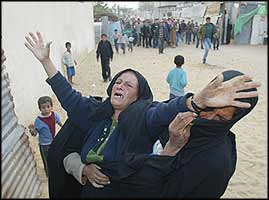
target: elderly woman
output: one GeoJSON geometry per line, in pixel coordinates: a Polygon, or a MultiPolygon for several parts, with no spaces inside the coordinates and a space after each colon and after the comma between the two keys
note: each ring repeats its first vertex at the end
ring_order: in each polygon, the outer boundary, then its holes
{"type": "Polygon", "coordinates": [[[68,156],[72,156],[72,160],[79,158],[82,162],[75,162],[74,168],[79,168],[78,172],[84,176],[73,175],[84,185],[86,179],[90,181],[82,187],[82,197],[112,197],[113,191],[117,189],[116,179],[113,183],[108,177],[118,177],[119,180],[129,176],[134,173],[142,166],[147,157],[146,155],[150,154],[154,143],[173,119],[179,112],[183,112],[199,110],[205,110],[209,107],[217,107],[232,106],[246,108],[252,106],[246,102],[241,102],[237,99],[244,98],[254,97],[258,95],[256,91],[248,92],[239,92],[246,89],[258,87],[260,83],[252,82],[249,76],[240,76],[222,83],[221,77],[216,78],[202,90],[196,94],[189,93],[182,97],[176,98],[166,103],[153,103],[151,90],[145,78],[138,72],[131,69],[127,69],[120,72],[113,78],[107,90],[108,98],[103,102],[98,102],[92,97],[83,97],[79,92],[75,91],[61,73],[59,73],[50,58],[49,54],[51,42],[44,46],[43,40],[41,34],[37,31],[37,37],[32,33],[30,33],[31,38],[26,36],[27,43],[24,44],[42,64],[49,78],[47,81],[51,86],[62,106],[67,112],[70,121],[79,128],[82,134],[70,134],[72,145],[67,144],[65,156],[67,163],[73,163],[68,161],[68,156]],[[106,167],[104,172],[99,165],[106,167]]]}

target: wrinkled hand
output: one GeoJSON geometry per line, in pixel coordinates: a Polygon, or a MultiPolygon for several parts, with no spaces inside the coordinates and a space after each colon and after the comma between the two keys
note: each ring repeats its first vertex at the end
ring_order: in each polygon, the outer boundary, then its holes
{"type": "Polygon", "coordinates": [[[194,119],[198,115],[192,112],[185,112],[183,113],[178,113],[176,117],[174,119],[169,125],[169,140],[161,153],[161,155],[166,155],[173,156],[188,142],[190,135],[190,133],[191,123],[194,119]]]}
{"type": "Polygon", "coordinates": [[[251,105],[248,103],[241,102],[235,99],[245,98],[249,98],[258,96],[258,91],[244,92],[240,92],[238,91],[254,88],[260,87],[260,83],[256,82],[253,82],[251,77],[247,75],[238,76],[231,79],[227,81],[223,82],[224,77],[221,73],[203,89],[198,93],[194,95],[194,100],[197,105],[201,108],[212,107],[218,107],[233,106],[241,108],[249,108],[251,105]]]}
{"type": "Polygon", "coordinates": [[[24,43],[25,45],[34,55],[41,63],[49,59],[50,47],[50,46],[52,42],[48,42],[45,47],[44,44],[42,36],[40,32],[37,32],[37,38],[33,33],[29,32],[29,34],[31,37],[31,38],[28,36],[25,36],[25,39],[28,41],[24,43]]]}
{"type": "Polygon", "coordinates": [[[95,164],[87,164],[83,169],[83,170],[82,174],[87,177],[87,178],[92,185],[96,188],[103,188],[105,184],[106,185],[111,183],[110,182],[109,178],[100,171],[100,169],[102,168],[95,164]]]}

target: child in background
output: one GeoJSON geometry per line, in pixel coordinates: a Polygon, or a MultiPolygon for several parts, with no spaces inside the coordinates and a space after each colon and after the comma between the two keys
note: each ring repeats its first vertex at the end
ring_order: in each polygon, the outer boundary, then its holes
{"type": "Polygon", "coordinates": [[[185,70],[184,70],[182,65],[184,64],[184,57],[180,55],[178,55],[174,58],[174,62],[176,65],[176,67],[170,71],[167,77],[167,81],[169,85],[170,89],[170,94],[169,99],[184,95],[184,87],[186,87],[187,83],[187,79],[185,70]]]}
{"type": "Polygon", "coordinates": [[[56,122],[59,126],[62,126],[58,113],[52,111],[53,109],[52,99],[47,96],[43,96],[38,99],[38,106],[41,113],[40,114],[35,120],[34,125],[32,124],[28,126],[30,132],[32,136],[36,136],[38,133],[39,139],[39,146],[42,159],[47,178],[48,176],[48,170],[47,161],[49,148],[55,136],[55,126],[56,122]]]}
{"type": "Polygon", "coordinates": [[[126,47],[128,44],[128,39],[126,35],[127,34],[121,33],[123,34],[119,37],[118,42],[119,43],[122,50],[123,50],[123,54],[125,54],[126,47]]]}
{"type": "Polygon", "coordinates": [[[128,45],[128,51],[134,52],[133,51],[133,45],[134,37],[130,36],[129,35],[128,42],[129,42],[128,45]]]}
{"type": "Polygon", "coordinates": [[[71,44],[70,42],[66,42],[65,45],[66,49],[67,49],[64,53],[63,58],[63,62],[66,67],[68,80],[72,85],[73,83],[72,78],[75,74],[75,70],[74,65],[77,65],[77,63],[73,58],[72,54],[71,53],[71,44]]]}

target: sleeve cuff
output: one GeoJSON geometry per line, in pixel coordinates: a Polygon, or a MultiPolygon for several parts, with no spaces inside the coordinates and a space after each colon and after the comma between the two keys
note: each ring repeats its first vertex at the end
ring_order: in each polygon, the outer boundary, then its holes
{"type": "Polygon", "coordinates": [[[193,93],[189,93],[185,94],[180,100],[179,103],[182,107],[180,108],[182,108],[182,112],[192,111],[187,107],[187,102],[186,104],[187,99],[193,95],[193,93]]]}
{"type": "Polygon", "coordinates": [[[67,173],[73,175],[76,180],[82,185],[85,185],[86,183],[86,182],[82,180],[82,172],[85,165],[86,164],[82,163],[80,156],[78,153],[74,152],[65,157],[63,161],[64,166],[67,173]]]}
{"type": "Polygon", "coordinates": [[[66,78],[58,71],[53,77],[49,78],[46,79],[46,82],[50,85],[54,85],[58,83],[62,80],[66,78]]]}

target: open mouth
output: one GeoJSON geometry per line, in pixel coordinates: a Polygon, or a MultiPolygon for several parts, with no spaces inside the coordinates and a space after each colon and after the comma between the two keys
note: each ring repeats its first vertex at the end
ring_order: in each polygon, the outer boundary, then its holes
{"type": "Polygon", "coordinates": [[[116,98],[123,99],[124,97],[124,95],[120,93],[117,93],[117,91],[114,95],[116,98]]]}

